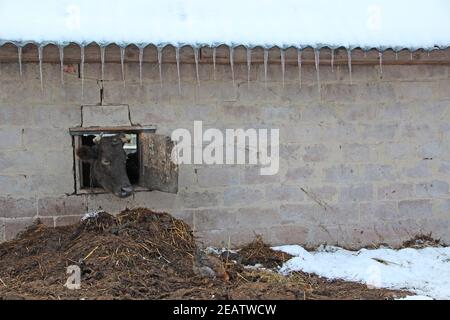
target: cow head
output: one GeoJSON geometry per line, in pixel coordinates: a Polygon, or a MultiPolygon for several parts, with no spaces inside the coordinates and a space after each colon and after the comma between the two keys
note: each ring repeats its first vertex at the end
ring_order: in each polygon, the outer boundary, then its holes
{"type": "Polygon", "coordinates": [[[106,190],[111,192],[115,195],[122,198],[128,197],[133,193],[133,189],[127,175],[126,167],[127,157],[123,145],[130,140],[125,134],[120,134],[116,135],[103,137],[98,136],[93,140],[95,144],[92,146],[82,146],[77,149],[77,155],[81,160],[90,162],[91,166],[91,173],[96,181],[106,190]]]}

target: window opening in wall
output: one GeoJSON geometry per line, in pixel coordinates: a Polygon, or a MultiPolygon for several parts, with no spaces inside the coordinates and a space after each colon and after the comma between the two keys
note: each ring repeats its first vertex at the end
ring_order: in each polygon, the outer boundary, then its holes
{"type": "MultiPolygon", "coordinates": [[[[92,167],[95,163],[96,168],[99,163],[98,152],[95,148],[90,149],[99,143],[98,139],[120,135],[120,139],[124,142],[123,146],[126,156],[126,174],[134,192],[141,191],[159,191],[173,193],[178,193],[178,166],[171,161],[171,155],[174,145],[169,136],[155,134],[155,127],[131,126],[133,127],[80,127],[68,129],[73,139],[75,172],[74,177],[76,194],[97,193],[108,193],[101,185],[114,180],[114,172],[118,172],[120,178],[120,169],[114,170],[108,174],[113,179],[109,180],[108,176],[100,182],[95,180],[92,167]],[[76,151],[83,148],[82,156],[76,151]]],[[[118,195],[117,189],[114,194],[118,195]]],[[[115,163],[106,159],[105,161],[115,163]]]]}
{"type": "MultiPolygon", "coordinates": [[[[124,144],[123,148],[127,156],[126,169],[127,174],[131,184],[134,186],[139,186],[139,172],[140,164],[138,150],[139,146],[138,141],[138,135],[135,133],[128,133],[127,136],[130,140],[124,144]]],[[[91,163],[86,161],[80,161],[80,188],[85,189],[102,188],[95,179],[93,175],[91,169],[91,163]]],[[[94,139],[99,135],[87,134],[79,136],[81,146],[94,146],[95,144],[94,139]]],[[[111,136],[118,133],[102,133],[102,137],[111,136]]]]}

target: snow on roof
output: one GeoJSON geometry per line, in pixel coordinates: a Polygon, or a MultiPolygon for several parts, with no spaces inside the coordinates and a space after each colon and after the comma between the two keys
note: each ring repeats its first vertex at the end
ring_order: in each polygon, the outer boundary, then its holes
{"type": "Polygon", "coordinates": [[[95,0],[0,0],[0,42],[24,43],[28,42],[61,44],[72,42],[83,44],[94,42],[101,44],[115,43],[119,45],[135,44],[143,46],[149,44],[160,46],[167,44],[178,45],[228,45],[296,47],[345,47],[409,49],[444,47],[450,46],[450,1],[446,0],[348,0],[193,0],[95,0]]]}

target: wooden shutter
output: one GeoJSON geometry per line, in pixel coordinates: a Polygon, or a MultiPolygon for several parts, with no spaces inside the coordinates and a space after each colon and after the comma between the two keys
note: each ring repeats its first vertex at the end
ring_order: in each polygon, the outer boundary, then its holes
{"type": "Polygon", "coordinates": [[[140,185],[151,190],[164,191],[162,192],[177,193],[178,191],[178,165],[177,165],[171,161],[171,155],[174,144],[170,137],[153,133],[141,133],[139,136],[139,145],[141,166],[140,179],[140,185]]]}

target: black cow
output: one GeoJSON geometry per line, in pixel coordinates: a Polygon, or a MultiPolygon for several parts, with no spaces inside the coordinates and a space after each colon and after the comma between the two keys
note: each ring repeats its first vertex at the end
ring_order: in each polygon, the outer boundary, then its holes
{"type": "Polygon", "coordinates": [[[111,192],[118,197],[123,198],[130,196],[134,191],[127,173],[127,156],[125,151],[123,148],[124,143],[129,141],[128,137],[124,134],[113,135],[113,136],[100,137],[94,138],[94,146],[82,146],[77,150],[77,154],[80,159],[84,161],[89,161],[91,173],[93,179],[106,190],[111,192]]]}

